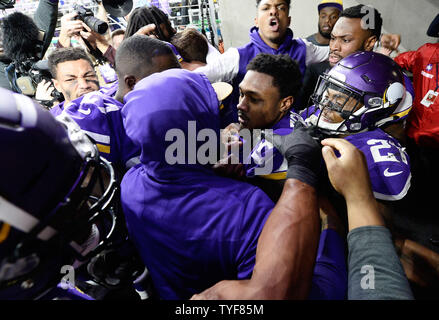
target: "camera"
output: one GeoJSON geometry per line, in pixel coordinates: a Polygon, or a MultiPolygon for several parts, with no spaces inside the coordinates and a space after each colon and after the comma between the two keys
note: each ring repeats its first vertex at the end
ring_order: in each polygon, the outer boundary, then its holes
{"type": "Polygon", "coordinates": [[[0,10],[2,10],[14,8],[15,2],[15,0],[0,0],[0,10]]]}
{"type": "Polygon", "coordinates": [[[76,20],[80,20],[82,21],[95,32],[99,33],[100,34],[105,34],[109,27],[107,23],[99,19],[95,18],[93,13],[91,10],[84,7],[80,5],[75,4],[72,8],[76,11],[77,15],[75,18],[76,20]]]}
{"type": "MultiPolygon", "coordinates": [[[[35,61],[35,58],[22,61],[13,63],[11,70],[13,70],[11,75],[8,69],[11,67],[8,67],[6,71],[9,75],[11,85],[14,91],[28,96],[35,97],[37,85],[43,80],[45,80],[52,83],[52,77],[46,60],[35,61]]],[[[63,95],[55,89],[51,95],[54,99],[51,101],[40,101],[45,107],[50,107],[53,101],[63,101],[64,99],[63,95]]]]}

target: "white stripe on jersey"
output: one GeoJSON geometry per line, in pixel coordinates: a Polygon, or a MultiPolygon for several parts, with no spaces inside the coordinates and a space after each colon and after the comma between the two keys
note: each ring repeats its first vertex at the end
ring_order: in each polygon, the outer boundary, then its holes
{"type": "Polygon", "coordinates": [[[106,114],[110,112],[120,111],[120,107],[114,104],[108,104],[104,106],[106,107],[98,107],[99,111],[104,114],[106,114]]]}
{"type": "Polygon", "coordinates": [[[109,135],[104,135],[92,132],[85,130],[81,130],[83,131],[87,134],[97,142],[102,143],[109,145],[111,140],[109,135]]]}

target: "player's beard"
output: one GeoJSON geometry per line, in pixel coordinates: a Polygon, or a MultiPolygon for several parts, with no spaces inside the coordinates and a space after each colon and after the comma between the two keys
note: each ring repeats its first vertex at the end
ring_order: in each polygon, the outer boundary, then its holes
{"type": "Polygon", "coordinates": [[[327,33],[323,32],[319,23],[318,27],[320,35],[322,35],[324,38],[329,39],[331,38],[331,32],[327,33]]]}

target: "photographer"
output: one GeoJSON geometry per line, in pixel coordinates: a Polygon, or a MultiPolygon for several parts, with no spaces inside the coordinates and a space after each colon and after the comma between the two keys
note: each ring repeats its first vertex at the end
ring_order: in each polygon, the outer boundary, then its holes
{"type": "MultiPolygon", "coordinates": [[[[20,88],[15,84],[16,76],[16,66],[23,66],[26,70],[36,62],[42,59],[51,42],[56,27],[58,10],[58,0],[40,0],[33,19],[19,12],[15,12],[3,18],[2,22],[1,31],[3,38],[3,45],[4,55],[0,60],[0,87],[1,87],[21,93],[20,88]],[[8,69],[9,80],[5,72],[8,69]]],[[[37,83],[32,83],[35,87],[37,83]]]]}
{"type": "MultiPolygon", "coordinates": [[[[73,11],[65,15],[61,19],[61,28],[57,46],[57,48],[62,48],[71,47],[71,39],[76,39],[83,47],[87,48],[94,57],[107,60],[110,64],[114,65],[115,50],[110,46],[108,32],[108,24],[105,24],[105,21],[99,20],[93,16],[91,11],[81,6],[75,6],[73,11]],[[96,27],[94,31],[91,26],[86,24],[84,17],[92,19],[96,27]]],[[[101,2],[99,6],[103,6],[101,2]]]]}

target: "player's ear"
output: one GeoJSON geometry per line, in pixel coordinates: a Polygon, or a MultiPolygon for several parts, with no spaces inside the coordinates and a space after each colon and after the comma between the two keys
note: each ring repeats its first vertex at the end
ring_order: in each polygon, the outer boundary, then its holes
{"type": "Polygon", "coordinates": [[[126,86],[130,91],[134,89],[134,87],[137,82],[137,80],[135,76],[131,75],[128,75],[124,77],[124,81],[126,86]]]}
{"type": "Polygon", "coordinates": [[[376,39],[378,38],[374,35],[365,40],[364,51],[371,51],[373,50],[376,43],[378,39],[376,39]]]}
{"type": "Polygon", "coordinates": [[[280,103],[280,111],[284,113],[288,112],[290,109],[294,101],[294,98],[292,96],[288,96],[288,97],[283,98],[280,103]]]}

